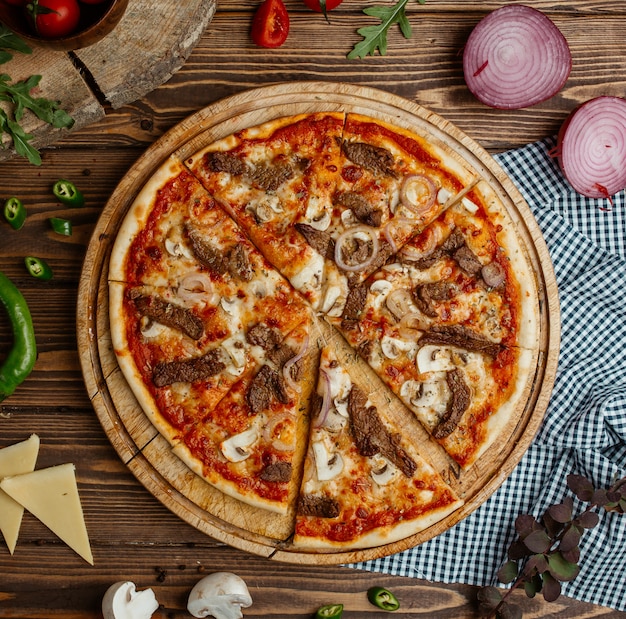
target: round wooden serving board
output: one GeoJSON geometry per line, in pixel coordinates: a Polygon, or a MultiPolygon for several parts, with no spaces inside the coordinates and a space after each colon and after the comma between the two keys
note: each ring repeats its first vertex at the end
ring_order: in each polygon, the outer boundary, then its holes
{"type": "Polygon", "coordinates": [[[126,174],[106,205],[89,245],[80,282],[77,321],[78,343],[85,382],[99,420],[117,452],[139,481],[172,511],[201,531],[232,546],[278,561],[309,564],[337,564],[374,559],[413,547],[447,530],[477,508],[502,484],[529,446],[541,422],[551,394],[557,365],[560,333],[558,293],[549,255],[541,234],[526,203],[507,176],[486,151],[450,123],[414,103],[379,90],[338,83],[300,82],[265,87],[240,93],[205,108],[180,123],[147,150],[126,174]],[[525,405],[505,429],[503,437],[466,471],[461,471],[433,447],[433,441],[425,440],[428,457],[465,500],[464,506],[440,522],[415,535],[395,543],[357,551],[329,552],[303,552],[289,543],[293,514],[282,516],[250,507],[223,495],[189,470],[171,451],[169,444],[152,426],[135,399],[120,370],[111,344],[108,307],[108,266],[110,252],[118,230],[138,191],[170,154],[182,160],[218,138],[274,118],[308,112],[329,110],[358,112],[427,134],[431,140],[447,145],[498,193],[507,209],[534,271],[539,298],[540,326],[539,350],[532,361],[532,370],[524,391],[525,405]]]}

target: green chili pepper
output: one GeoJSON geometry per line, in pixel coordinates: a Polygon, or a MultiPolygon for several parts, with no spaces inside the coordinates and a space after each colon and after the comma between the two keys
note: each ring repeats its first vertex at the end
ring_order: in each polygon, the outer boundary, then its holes
{"type": "Polygon", "coordinates": [[[0,367],[0,402],[12,394],[18,385],[22,383],[31,372],[36,361],[37,353],[35,336],[30,312],[26,301],[21,293],[9,278],[0,271],[0,301],[4,307],[11,323],[13,334],[13,346],[0,367]]]}
{"type": "Polygon", "coordinates": [[[27,256],[24,260],[28,272],[34,277],[41,280],[49,280],[54,276],[51,268],[45,260],[31,256],[27,256]]]}
{"type": "Polygon", "coordinates": [[[342,604],[329,604],[321,607],[316,611],[315,619],[338,619],[342,617],[344,605],[342,604]]]}
{"type": "Polygon", "coordinates": [[[26,219],[26,209],[20,199],[16,197],[10,197],[5,201],[3,215],[13,229],[18,230],[23,226],[26,219]]]}
{"type": "Polygon", "coordinates": [[[71,182],[64,179],[60,179],[54,183],[52,190],[55,197],[64,204],[71,207],[82,207],[84,204],[84,196],[80,190],[71,182]]]}
{"type": "Polygon", "coordinates": [[[72,236],[72,224],[70,220],[59,218],[53,217],[48,219],[49,222],[54,232],[61,235],[68,236],[72,236]]]}
{"type": "Polygon", "coordinates": [[[395,611],[401,606],[395,595],[388,590],[382,587],[373,587],[368,590],[367,595],[369,601],[374,605],[381,609],[388,611],[395,611]]]}

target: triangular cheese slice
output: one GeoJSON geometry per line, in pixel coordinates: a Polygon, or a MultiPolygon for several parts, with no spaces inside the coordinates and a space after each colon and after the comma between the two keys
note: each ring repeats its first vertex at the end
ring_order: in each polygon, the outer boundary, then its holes
{"type": "Polygon", "coordinates": [[[35,516],[44,524],[90,564],[94,563],[80,501],[73,464],[69,463],[6,478],[0,482],[0,488],[35,516]]]}
{"type": "MultiPolygon", "coordinates": [[[[33,433],[27,440],[4,448],[0,450],[0,480],[6,477],[32,472],[35,466],[40,444],[39,437],[33,433]]],[[[24,509],[21,505],[0,489],[0,530],[7,544],[10,553],[13,554],[16,546],[24,509]]]]}

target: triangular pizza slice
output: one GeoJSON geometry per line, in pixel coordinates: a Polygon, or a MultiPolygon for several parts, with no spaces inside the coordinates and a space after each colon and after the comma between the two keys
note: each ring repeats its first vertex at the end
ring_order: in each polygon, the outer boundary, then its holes
{"type": "Polygon", "coordinates": [[[293,543],[296,548],[345,550],[385,545],[417,533],[439,521],[461,506],[462,502],[452,489],[406,438],[407,430],[386,416],[383,407],[373,405],[367,385],[355,381],[344,363],[340,362],[332,346],[327,346],[321,351],[317,404],[313,410],[309,442],[297,511],[293,543]]]}

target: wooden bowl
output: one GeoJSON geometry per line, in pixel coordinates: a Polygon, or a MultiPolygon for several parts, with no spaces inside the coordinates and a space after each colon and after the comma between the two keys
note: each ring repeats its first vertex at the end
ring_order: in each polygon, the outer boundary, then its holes
{"type": "Polygon", "coordinates": [[[64,37],[56,38],[44,38],[37,35],[29,23],[25,14],[19,7],[12,6],[0,1],[0,21],[30,45],[58,51],[70,51],[90,46],[102,39],[113,30],[123,16],[128,4],[128,0],[109,0],[100,4],[92,4],[80,3],[81,17],[77,31],[64,37]]]}

